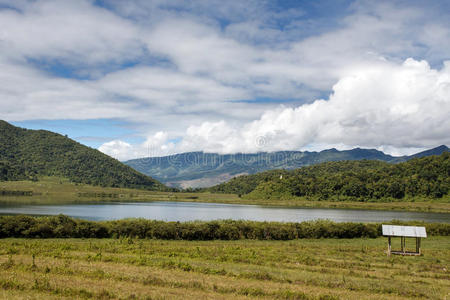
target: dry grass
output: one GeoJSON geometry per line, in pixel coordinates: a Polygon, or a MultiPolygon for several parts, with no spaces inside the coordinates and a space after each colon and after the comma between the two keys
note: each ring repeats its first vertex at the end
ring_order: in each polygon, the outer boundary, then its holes
{"type": "Polygon", "coordinates": [[[51,240],[3,239],[0,244],[0,297],[7,299],[50,299],[54,298],[81,299],[175,299],[179,298],[192,299],[252,298],[283,299],[399,299],[420,298],[443,299],[450,294],[450,237],[432,237],[423,241],[424,255],[420,257],[387,257],[385,253],[386,239],[333,239],[281,241],[260,241],[250,240],[228,241],[165,241],[157,240],[113,239],[55,239],[51,240]]]}

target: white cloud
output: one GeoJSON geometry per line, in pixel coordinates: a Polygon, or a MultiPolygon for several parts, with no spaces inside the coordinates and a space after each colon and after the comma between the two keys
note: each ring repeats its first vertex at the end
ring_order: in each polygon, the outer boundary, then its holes
{"type": "MultiPolygon", "coordinates": [[[[90,1],[80,0],[78,1],[43,1],[29,2],[25,5],[18,6],[18,10],[0,10],[0,47],[2,55],[18,61],[23,61],[29,59],[42,59],[59,60],[60,63],[73,64],[75,68],[82,68],[85,64],[89,65],[114,61],[118,62],[133,58],[141,54],[141,45],[138,39],[139,32],[138,28],[128,21],[115,15],[107,10],[93,6],[90,1]]],[[[14,7],[14,2],[9,4],[14,7]]]]}
{"type": "MultiPolygon", "coordinates": [[[[372,145],[392,150],[430,145],[443,139],[434,127],[438,119],[425,120],[437,106],[436,101],[419,101],[419,95],[447,95],[444,88],[433,93],[426,78],[412,77],[420,86],[409,89],[416,93],[409,95],[400,76],[393,78],[386,69],[400,75],[397,70],[420,69],[422,73],[443,75],[447,67],[440,71],[417,66],[398,65],[407,57],[427,59],[434,68],[448,58],[450,43],[450,19],[435,6],[414,3],[405,7],[394,1],[357,1],[347,10],[345,17],[333,19],[331,23],[308,17],[302,9],[274,10],[272,1],[137,1],[108,1],[103,8],[88,0],[58,1],[49,0],[29,1],[0,1],[0,6],[16,8],[0,10],[0,118],[11,121],[38,119],[80,119],[117,118],[134,124],[144,139],[162,130],[167,135],[167,142],[156,147],[155,153],[199,149],[224,152],[307,148],[336,145],[372,145]],[[388,131],[394,127],[396,134],[405,134],[412,118],[425,122],[424,131],[416,130],[412,138],[398,137],[396,144],[388,131]],[[272,98],[292,101],[281,108],[275,103],[236,101],[272,98]],[[54,69],[55,65],[64,68],[85,79],[68,78],[54,69]],[[312,101],[329,93],[334,83],[333,94],[328,101],[312,101]],[[169,147],[168,140],[183,137],[181,142],[169,147]],[[356,105],[363,105],[367,111],[357,110],[356,105]],[[389,105],[383,97],[393,97],[389,105]],[[356,102],[357,95],[366,102],[356,102]],[[407,96],[415,100],[404,102],[407,96]]],[[[145,145],[126,145],[115,142],[108,149],[120,148],[121,157],[141,156],[147,153],[145,145]]],[[[445,121],[440,128],[447,130],[445,121]]]]}
{"type": "Polygon", "coordinates": [[[123,141],[118,140],[114,140],[109,142],[105,143],[99,147],[99,150],[104,153],[110,156],[119,160],[125,160],[131,157],[135,157],[138,153],[134,150],[132,145],[123,141]]]}
{"type": "Polygon", "coordinates": [[[305,104],[295,108],[281,108],[264,112],[259,119],[245,124],[239,127],[234,127],[224,121],[216,122],[205,122],[197,126],[189,126],[182,141],[172,150],[180,152],[198,150],[209,152],[227,153],[290,150],[298,150],[317,145],[337,145],[345,149],[358,146],[382,149],[394,154],[410,153],[416,150],[435,146],[441,144],[450,144],[450,61],[446,62],[441,70],[431,69],[427,61],[418,61],[410,58],[401,64],[382,62],[355,69],[338,81],[333,87],[333,91],[328,100],[317,100],[310,104],[305,104]]]}
{"type": "Polygon", "coordinates": [[[149,137],[143,143],[139,144],[132,145],[126,142],[119,140],[115,140],[102,144],[99,148],[100,151],[110,156],[122,161],[134,158],[146,157],[161,156],[173,154],[175,150],[175,144],[168,139],[168,133],[160,131],[149,137]]]}
{"type": "Polygon", "coordinates": [[[135,103],[126,103],[115,101],[106,97],[104,93],[89,82],[70,79],[58,78],[54,78],[27,66],[17,65],[0,60],[0,118],[8,120],[53,119],[76,119],[113,118],[128,117],[135,109],[135,103]]]}
{"type": "MultiPolygon", "coordinates": [[[[248,140],[263,135],[269,142],[265,148],[269,150],[299,149],[313,143],[332,144],[342,143],[353,146],[375,147],[386,146],[401,148],[416,147],[427,147],[450,143],[450,117],[450,62],[446,62],[440,71],[431,69],[426,61],[407,60],[401,65],[386,63],[369,65],[354,71],[341,79],[333,86],[333,93],[327,101],[321,100],[295,108],[290,108],[266,112],[260,119],[246,125],[243,130],[235,133],[248,140]]],[[[246,149],[249,151],[258,151],[257,147],[246,149]]]]}

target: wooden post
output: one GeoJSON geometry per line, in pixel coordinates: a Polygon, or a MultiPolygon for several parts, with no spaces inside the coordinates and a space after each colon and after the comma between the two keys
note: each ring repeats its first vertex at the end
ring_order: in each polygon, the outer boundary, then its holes
{"type": "Polygon", "coordinates": [[[419,239],[420,238],[416,237],[416,253],[419,253],[419,239]]]}
{"type": "Polygon", "coordinates": [[[388,256],[392,255],[391,254],[391,238],[389,235],[388,240],[388,256]]]}
{"type": "Polygon", "coordinates": [[[420,256],[421,254],[421,237],[419,237],[418,240],[418,252],[420,256]]]}

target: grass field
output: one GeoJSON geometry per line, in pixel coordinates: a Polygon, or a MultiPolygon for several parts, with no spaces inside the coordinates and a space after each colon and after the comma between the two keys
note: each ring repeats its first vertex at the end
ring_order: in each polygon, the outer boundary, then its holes
{"type": "Polygon", "coordinates": [[[54,299],[58,298],[135,299],[161,299],[174,298],[197,299],[247,298],[306,299],[415,299],[419,298],[444,299],[450,296],[450,237],[431,237],[423,241],[423,256],[417,257],[385,256],[386,242],[385,238],[369,239],[308,239],[289,241],[265,241],[249,240],[227,241],[176,241],[117,239],[54,239],[50,240],[36,239],[3,239],[0,243],[0,299],[54,299]]]}
{"type": "Polygon", "coordinates": [[[37,204],[72,203],[80,203],[110,201],[132,202],[147,201],[176,201],[222,203],[235,204],[251,204],[273,206],[296,207],[346,208],[388,210],[417,211],[439,212],[450,213],[450,197],[433,201],[421,201],[421,199],[414,199],[414,202],[409,201],[389,202],[378,203],[372,202],[356,202],[344,201],[340,202],[320,201],[312,201],[300,198],[289,200],[267,200],[263,199],[257,200],[244,199],[232,194],[192,193],[181,193],[159,192],[132,189],[118,188],[108,188],[72,183],[67,180],[53,177],[46,177],[37,182],[25,181],[14,181],[0,182],[0,202],[37,204]],[[1,191],[12,192],[17,191],[32,192],[33,196],[1,196],[1,191]]]}

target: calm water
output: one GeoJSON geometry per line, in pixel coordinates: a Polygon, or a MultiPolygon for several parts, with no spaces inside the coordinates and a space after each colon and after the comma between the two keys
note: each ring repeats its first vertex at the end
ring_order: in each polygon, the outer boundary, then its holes
{"type": "Polygon", "coordinates": [[[173,202],[149,202],[145,203],[117,203],[54,205],[10,205],[0,204],[0,214],[58,215],[63,214],[74,217],[91,220],[110,220],[128,218],[141,218],[171,221],[181,221],[227,219],[265,221],[297,222],[320,219],[327,219],[338,222],[376,222],[389,221],[394,219],[401,220],[418,220],[430,222],[443,222],[450,223],[450,214],[436,213],[402,212],[365,210],[337,209],[286,208],[267,207],[252,205],[240,205],[205,203],[173,202]]]}

